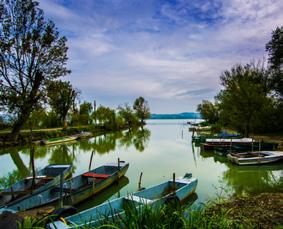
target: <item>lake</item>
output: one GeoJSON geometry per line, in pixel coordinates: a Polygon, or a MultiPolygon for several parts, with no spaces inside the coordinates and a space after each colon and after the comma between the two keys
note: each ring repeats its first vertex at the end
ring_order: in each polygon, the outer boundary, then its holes
{"type": "MultiPolygon", "coordinates": [[[[279,163],[259,166],[249,166],[239,167],[228,162],[226,158],[210,153],[201,152],[199,147],[195,147],[191,141],[191,134],[188,130],[187,120],[149,120],[143,130],[118,132],[97,137],[85,140],[72,142],[65,144],[50,146],[41,146],[36,148],[35,161],[35,165],[36,169],[40,169],[51,163],[73,163],[74,167],[73,177],[89,170],[90,160],[93,151],[93,156],[91,169],[108,162],[116,161],[120,159],[130,163],[129,169],[125,176],[128,177],[123,179],[117,184],[113,185],[100,195],[94,197],[78,206],[80,210],[93,206],[107,200],[109,198],[114,198],[137,190],[140,173],[143,172],[142,181],[142,187],[148,187],[164,181],[171,178],[173,173],[178,177],[190,171],[198,180],[198,184],[196,192],[198,198],[195,202],[196,205],[214,199],[219,196],[225,196],[228,194],[239,194],[244,195],[265,192],[283,192],[283,162],[279,163]]],[[[4,149],[0,151],[0,177],[6,177],[13,172],[13,176],[22,176],[30,167],[29,148],[22,148],[14,147],[12,148],[4,149]]]]}

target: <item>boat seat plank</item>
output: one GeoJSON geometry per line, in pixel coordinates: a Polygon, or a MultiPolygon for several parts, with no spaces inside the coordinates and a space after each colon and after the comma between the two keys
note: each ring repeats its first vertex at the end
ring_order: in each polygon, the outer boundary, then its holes
{"type": "Polygon", "coordinates": [[[153,202],[153,200],[147,199],[142,197],[131,195],[124,198],[131,201],[133,201],[144,204],[149,204],[153,202]]]}
{"type": "Polygon", "coordinates": [[[89,172],[85,173],[81,176],[94,178],[101,179],[105,179],[109,177],[110,176],[112,175],[110,174],[104,174],[96,173],[89,172]]]}
{"type": "MultiPolygon", "coordinates": [[[[35,176],[37,177],[33,177],[36,179],[49,180],[55,179],[53,178],[55,177],[45,176],[35,176]]],[[[34,178],[32,177],[34,176],[29,176],[31,177],[27,177],[24,179],[29,180],[34,178]]]]}

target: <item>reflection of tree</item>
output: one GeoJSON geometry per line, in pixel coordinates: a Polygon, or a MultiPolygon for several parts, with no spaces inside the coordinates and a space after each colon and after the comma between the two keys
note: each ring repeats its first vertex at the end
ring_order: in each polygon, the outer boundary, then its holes
{"type": "Polygon", "coordinates": [[[24,177],[28,175],[29,174],[29,170],[24,163],[21,158],[19,154],[19,152],[13,152],[11,153],[10,154],[10,155],[14,163],[19,171],[20,175],[20,177],[24,177]]]}
{"type": "Polygon", "coordinates": [[[223,175],[223,180],[233,189],[236,194],[253,194],[257,193],[266,192],[283,191],[282,167],[282,164],[281,166],[277,164],[271,165],[250,166],[246,166],[240,167],[241,166],[232,165],[231,163],[227,163],[228,169],[223,175]],[[277,169],[280,174],[279,178],[275,176],[275,172],[277,169]]]}
{"type": "MultiPolygon", "coordinates": [[[[36,159],[41,158],[45,158],[48,151],[48,148],[45,146],[37,146],[35,147],[35,151],[34,158],[36,159]]],[[[30,150],[29,148],[25,148],[21,150],[22,153],[28,155],[30,155],[30,150]]]]}
{"type": "Polygon", "coordinates": [[[148,129],[140,129],[139,131],[138,129],[133,140],[134,145],[137,150],[141,152],[143,152],[146,147],[150,137],[151,133],[148,129]]]}
{"type": "MultiPolygon", "coordinates": [[[[52,147],[52,153],[50,158],[49,161],[50,164],[73,164],[73,161],[74,163],[76,157],[75,155],[75,151],[71,150],[68,146],[67,144],[62,144],[54,147],[52,147]]],[[[75,166],[73,166],[73,172],[76,170],[75,166]]]]}
{"type": "Polygon", "coordinates": [[[150,130],[146,129],[133,129],[124,133],[123,137],[120,140],[120,145],[125,147],[127,148],[131,146],[132,145],[134,145],[137,150],[141,152],[144,151],[144,150],[149,139],[151,134],[150,130]]]}
{"type": "Polygon", "coordinates": [[[109,152],[115,150],[116,146],[116,140],[117,138],[115,134],[107,134],[107,135],[96,137],[92,145],[92,149],[97,153],[100,154],[104,154],[109,152]]]}

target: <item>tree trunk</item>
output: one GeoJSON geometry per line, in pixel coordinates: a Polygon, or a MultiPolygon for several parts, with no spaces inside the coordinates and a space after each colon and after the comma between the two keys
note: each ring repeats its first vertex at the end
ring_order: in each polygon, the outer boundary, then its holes
{"type": "Polygon", "coordinates": [[[64,117],[63,122],[63,129],[67,129],[68,124],[67,123],[67,117],[64,117]]]}
{"type": "Polygon", "coordinates": [[[15,143],[18,138],[20,131],[25,123],[28,119],[30,115],[30,114],[37,103],[39,99],[38,95],[38,91],[43,79],[43,75],[41,72],[37,72],[35,75],[35,77],[33,83],[33,87],[29,94],[27,95],[24,103],[24,107],[21,108],[20,114],[18,119],[14,125],[11,134],[11,141],[15,143]]]}
{"type": "Polygon", "coordinates": [[[30,114],[30,111],[26,111],[21,114],[20,114],[18,119],[15,123],[12,130],[11,135],[11,140],[12,142],[16,142],[19,136],[20,131],[28,118],[30,114]]]}

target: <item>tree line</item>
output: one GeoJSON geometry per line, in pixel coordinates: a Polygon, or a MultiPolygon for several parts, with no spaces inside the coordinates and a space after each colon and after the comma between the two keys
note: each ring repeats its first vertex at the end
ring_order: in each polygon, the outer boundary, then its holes
{"type": "Polygon", "coordinates": [[[247,136],[253,133],[266,133],[279,132],[283,130],[283,42],[283,27],[277,27],[272,33],[271,39],[266,45],[266,50],[268,54],[268,60],[266,64],[265,61],[252,62],[247,64],[236,64],[229,70],[224,71],[220,77],[222,89],[215,97],[215,101],[213,102],[206,100],[199,104],[197,109],[205,120],[216,127],[226,127],[234,129],[247,136]]]}
{"type": "Polygon", "coordinates": [[[0,127],[12,127],[11,138],[12,141],[16,141],[19,135],[21,129],[29,127],[44,128],[72,125],[88,125],[92,124],[103,125],[109,128],[117,128],[134,126],[144,124],[144,120],[149,117],[149,107],[147,101],[142,97],[137,98],[132,107],[126,104],[125,106],[119,106],[117,110],[102,106],[100,106],[94,112],[91,103],[87,102],[78,105],[76,101],[80,92],[72,86],[70,82],[61,80],[61,77],[72,73],[67,67],[67,52],[68,48],[66,44],[67,40],[65,36],[60,35],[54,23],[50,20],[45,18],[43,10],[39,8],[39,2],[32,0],[0,0],[0,115],[0,127]],[[10,119],[6,119],[9,115],[10,119]]]}

